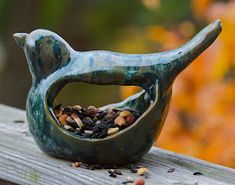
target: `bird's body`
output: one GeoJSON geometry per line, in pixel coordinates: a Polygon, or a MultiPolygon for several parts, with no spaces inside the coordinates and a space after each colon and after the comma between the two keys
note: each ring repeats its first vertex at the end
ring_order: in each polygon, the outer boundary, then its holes
{"type": "Polygon", "coordinates": [[[150,148],[160,132],[168,111],[171,94],[172,84],[177,75],[184,69],[202,52],[214,41],[221,31],[221,26],[218,19],[204,29],[189,42],[176,50],[153,54],[125,54],[106,51],[97,51],[81,52],[73,50],[61,37],[54,33],[46,30],[36,30],[28,34],[15,34],[14,36],[19,46],[24,49],[33,80],[32,86],[28,95],[26,108],[29,125],[30,130],[41,149],[50,155],[71,160],[77,160],[88,163],[111,164],[123,164],[132,162],[141,158],[150,148]],[[118,85],[134,85],[142,87],[143,91],[132,96],[120,103],[110,105],[103,108],[114,107],[130,107],[143,113],[134,124],[120,132],[112,136],[102,139],[83,139],[70,133],[59,126],[51,110],[55,97],[64,86],[69,83],[74,81],[95,84],[118,85]]]}
{"type": "Polygon", "coordinates": [[[172,50],[168,55],[168,52],[155,54],[123,54],[114,52],[104,51],[74,52],[70,63],[65,71],[68,71],[68,75],[78,77],[80,81],[88,83],[101,84],[124,85],[136,85],[144,87],[150,85],[152,85],[157,78],[160,77],[161,73],[159,66],[162,65],[162,67],[168,67],[175,64],[169,62],[170,53],[172,56],[171,60],[178,60],[176,57],[180,55],[178,50],[176,50],[173,55],[172,50]]]}
{"type": "MultiPolygon", "coordinates": [[[[81,52],[73,51],[71,55],[71,61],[55,72],[48,77],[47,81],[51,83],[54,81],[59,80],[61,76],[63,76],[63,80],[67,79],[82,82],[94,84],[117,85],[127,85],[140,86],[149,92],[150,87],[155,83],[156,79],[160,78],[161,72],[158,68],[160,64],[163,67],[168,67],[167,65],[174,65],[171,63],[167,64],[167,59],[169,59],[168,52],[156,54],[122,54],[114,52],[106,51],[97,51],[81,52]]],[[[173,57],[177,57],[174,54],[173,57]]],[[[176,53],[180,51],[175,51],[176,53]]]]}

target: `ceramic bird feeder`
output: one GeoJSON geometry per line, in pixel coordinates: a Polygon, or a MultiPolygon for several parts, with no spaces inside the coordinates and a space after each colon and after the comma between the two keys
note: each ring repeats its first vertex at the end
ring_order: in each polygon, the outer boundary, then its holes
{"type": "Polygon", "coordinates": [[[14,38],[19,46],[24,50],[29,68],[32,76],[32,86],[28,94],[26,108],[28,122],[30,131],[41,150],[52,156],[69,160],[85,162],[89,164],[116,165],[121,165],[137,161],[149,150],[159,135],[168,112],[172,91],[172,85],[178,74],[182,71],[215,40],[221,31],[221,25],[219,20],[216,20],[200,32],[190,41],[181,47],[174,50],[160,53],[142,54],[125,54],[107,51],[92,51],[82,52],[76,51],[63,39],[57,34],[47,30],[38,29],[30,33],[18,33],[14,34],[14,38]],[[111,108],[123,108],[128,107],[141,113],[141,116],[131,125],[125,129],[112,135],[100,139],[82,138],[66,130],[60,126],[53,112],[52,108],[55,98],[62,88],[70,82],[83,82],[91,84],[140,86],[143,90],[121,102],[116,104],[113,104],[100,108],[104,110],[111,108]]]}

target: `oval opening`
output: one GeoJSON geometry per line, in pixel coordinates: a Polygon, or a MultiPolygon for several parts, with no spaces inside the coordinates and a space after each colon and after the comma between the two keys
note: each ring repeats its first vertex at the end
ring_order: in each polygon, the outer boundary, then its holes
{"type": "Polygon", "coordinates": [[[106,85],[100,85],[90,84],[79,82],[72,82],[67,84],[60,90],[60,91],[56,97],[54,103],[60,103],[66,106],[79,104],[80,106],[85,107],[92,105],[98,107],[104,106],[108,104],[115,103],[122,101],[129,96],[130,96],[144,89],[141,88],[136,86],[128,86],[106,85]]]}
{"type": "Polygon", "coordinates": [[[55,98],[53,104],[53,109],[52,113],[58,125],[59,125],[73,135],[75,135],[81,138],[100,139],[115,135],[116,133],[121,132],[135,123],[138,119],[150,106],[150,101],[146,92],[139,87],[131,86],[98,85],[94,85],[77,82],[72,82],[65,85],[59,92],[55,98]],[[123,100],[126,95],[130,96],[123,100]]]}

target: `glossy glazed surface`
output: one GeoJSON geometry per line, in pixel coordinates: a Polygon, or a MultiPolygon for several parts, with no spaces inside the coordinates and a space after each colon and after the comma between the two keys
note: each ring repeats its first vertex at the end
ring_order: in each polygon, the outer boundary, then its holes
{"type": "Polygon", "coordinates": [[[51,31],[39,29],[34,31],[29,34],[22,33],[14,34],[14,37],[19,46],[24,49],[29,67],[33,80],[32,86],[28,95],[26,108],[30,131],[33,135],[40,148],[49,155],[66,159],[80,161],[92,164],[112,164],[121,165],[139,160],[150,148],[159,135],[168,111],[171,95],[172,84],[177,75],[185,68],[202,52],[215,40],[221,31],[220,21],[216,20],[200,32],[189,42],[180,48],[176,50],[153,54],[125,54],[107,51],[95,51],[81,52],[73,50],[61,37],[51,31]],[[122,102],[103,107],[103,109],[110,107],[130,107],[143,113],[139,119],[132,125],[116,134],[107,137],[103,139],[83,139],[65,130],[58,125],[52,110],[52,105],[55,98],[59,92],[66,84],[74,81],[95,84],[118,85],[133,85],[142,87],[144,90],[128,98],[122,102]]]}

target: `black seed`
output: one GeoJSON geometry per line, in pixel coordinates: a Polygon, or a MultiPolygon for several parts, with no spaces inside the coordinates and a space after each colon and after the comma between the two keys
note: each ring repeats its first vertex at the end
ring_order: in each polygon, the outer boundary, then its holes
{"type": "Polygon", "coordinates": [[[99,120],[104,118],[106,114],[106,112],[102,111],[104,112],[98,112],[96,116],[97,120],[98,118],[99,120]]]}
{"type": "Polygon", "coordinates": [[[81,112],[83,113],[87,110],[85,108],[81,108],[81,112]]]}
{"type": "Polygon", "coordinates": [[[89,117],[84,117],[82,121],[83,123],[89,125],[93,124],[93,122],[91,118],[89,117]]]}
{"type": "Polygon", "coordinates": [[[110,174],[109,176],[115,178],[118,176],[114,174],[110,174]]]}
{"type": "Polygon", "coordinates": [[[100,132],[99,131],[95,132],[93,131],[92,139],[93,138],[99,138],[100,132]]]}
{"type": "Polygon", "coordinates": [[[103,132],[101,132],[98,136],[98,138],[103,138],[107,136],[107,131],[103,132]]]}
{"type": "Polygon", "coordinates": [[[63,114],[66,114],[70,116],[73,112],[72,108],[66,107],[65,109],[64,107],[63,114]]]}
{"type": "Polygon", "coordinates": [[[91,130],[94,132],[92,133],[96,133],[100,132],[100,129],[98,127],[94,126],[91,130]]]}
{"type": "Polygon", "coordinates": [[[108,128],[113,128],[118,126],[114,124],[114,120],[107,122],[106,124],[108,128]]]}
{"type": "Polygon", "coordinates": [[[204,175],[200,172],[194,172],[193,175],[204,175]]]}
{"type": "Polygon", "coordinates": [[[122,184],[134,183],[133,182],[135,181],[131,180],[126,180],[128,181],[123,181],[122,184]]]}
{"type": "Polygon", "coordinates": [[[115,169],[114,172],[114,173],[118,175],[122,175],[122,172],[119,170],[115,169]]]}
{"type": "Polygon", "coordinates": [[[109,169],[108,172],[110,174],[114,174],[114,170],[113,169],[109,169]]]}
{"type": "Polygon", "coordinates": [[[97,123],[96,127],[102,129],[108,129],[108,126],[104,123],[106,122],[102,122],[98,124],[97,123]]]}
{"type": "Polygon", "coordinates": [[[172,173],[176,170],[174,168],[170,168],[170,170],[169,168],[167,172],[170,173],[172,173]]]}
{"type": "Polygon", "coordinates": [[[80,112],[76,112],[76,113],[81,120],[84,119],[85,116],[80,112]]]}
{"type": "Polygon", "coordinates": [[[88,135],[86,134],[85,133],[84,138],[92,138],[92,135],[88,135]]]}
{"type": "Polygon", "coordinates": [[[14,120],[14,123],[24,123],[24,120],[14,120]]]}
{"type": "Polygon", "coordinates": [[[114,122],[114,119],[105,119],[104,118],[103,123],[107,125],[114,122]]]}

